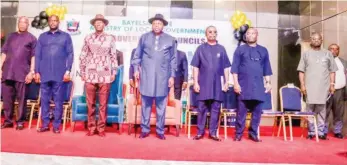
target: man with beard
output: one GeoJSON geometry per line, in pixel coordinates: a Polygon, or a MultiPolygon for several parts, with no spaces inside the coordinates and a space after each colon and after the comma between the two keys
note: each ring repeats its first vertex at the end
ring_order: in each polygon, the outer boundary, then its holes
{"type": "Polygon", "coordinates": [[[164,135],[165,117],[167,101],[170,88],[173,87],[174,83],[175,72],[177,67],[176,58],[177,51],[175,38],[163,32],[163,29],[168,23],[161,14],[156,14],[155,17],[151,18],[147,21],[152,24],[152,31],[146,33],[141,36],[139,43],[131,63],[132,63],[135,72],[134,76],[136,80],[140,80],[140,88],[142,108],[141,113],[141,124],[142,132],[139,138],[145,138],[149,136],[150,128],[150,118],[153,101],[155,100],[156,108],[156,127],[157,137],[162,140],[166,139],[164,135]]]}
{"type": "Polygon", "coordinates": [[[118,65],[117,60],[117,52],[115,44],[116,40],[115,36],[104,32],[104,27],[108,25],[109,21],[105,19],[103,15],[99,14],[89,22],[95,27],[95,32],[86,36],[84,42],[80,58],[80,68],[82,80],[85,81],[85,86],[86,96],[88,111],[88,130],[87,136],[91,136],[97,134],[102,137],[106,136],[105,135],[105,129],[106,119],[107,105],[111,87],[111,83],[115,80],[118,65]],[[99,97],[99,118],[97,122],[95,118],[96,108],[96,95],[98,91],[99,97]]]}
{"type": "Polygon", "coordinates": [[[36,82],[41,83],[40,87],[41,93],[41,101],[42,127],[38,129],[38,132],[45,132],[50,130],[49,126],[50,118],[49,120],[50,101],[53,95],[55,107],[54,111],[53,132],[56,133],[60,133],[59,126],[60,128],[61,123],[63,108],[64,97],[66,86],[65,82],[71,81],[70,72],[72,67],[74,55],[73,52],[73,47],[71,38],[69,34],[60,30],[59,27],[59,17],[55,15],[51,15],[48,19],[50,30],[47,32],[41,34],[38,40],[36,48],[35,57],[35,76],[36,82]]]}
{"type": "Polygon", "coordinates": [[[199,101],[198,106],[198,131],[197,135],[192,139],[199,140],[203,138],[205,133],[205,128],[207,113],[210,112],[209,138],[216,141],[221,141],[218,137],[217,132],[220,113],[220,108],[223,101],[225,92],[228,90],[228,79],[229,74],[228,69],[231,65],[225,49],[222,45],[218,44],[216,39],[217,35],[217,29],[213,26],[207,27],[205,32],[207,40],[207,42],[199,46],[196,51],[191,62],[191,64],[193,67],[194,91],[198,94],[197,100],[199,101]],[[224,82],[222,82],[222,78],[224,78],[224,82]]]}
{"type": "Polygon", "coordinates": [[[326,125],[324,130],[325,136],[328,134],[329,130],[329,123],[328,118],[330,113],[332,112],[334,129],[333,128],[334,137],[341,139],[343,139],[342,131],[343,125],[343,118],[345,109],[344,108],[344,102],[346,98],[346,78],[347,62],[339,56],[339,52],[340,48],[337,44],[331,44],[329,47],[329,51],[331,52],[334,57],[334,59],[338,68],[338,69],[335,74],[335,87],[334,85],[335,90],[334,95],[333,94],[327,102],[327,104],[326,125]]]}
{"type": "Polygon", "coordinates": [[[14,108],[15,97],[19,104],[18,108],[17,119],[17,125],[16,129],[21,131],[24,127],[24,123],[26,112],[27,107],[26,102],[26,92],[27,84],[31,83],[34,75],[34,60],[35,48],[37,41],[33,35],[27,31],[29,25],[29,21],[27,17],[20,17],[18,20],[18,31],[10,34],[2,48],[1,67],[0,74],[1,78],[1,82],[5,119],[4,123],[2,124],[1,128],[6,128],[13,127],[12,116],[14,108]]]}
{"type": "MultiPolygon", "coordinates": [[[[324,133],[325,122],[326,118],[326,103],[329,93],[334,95],[335,89],[335,73],[338,69],[333,56],[329,51],[321,48],[322,40],[322,36],[318,33],[314,33],[311,37],[311,44],[310,42],[311,49],[307,51],[302,55],[297,69],[299,72],[299,77],[301,88],[302,93],[306,96],[306,112],[313,112],[316,114],[318,122],[318,134],[320,139],[325,140],[328,138],[324,133]]],[[[314,122],[312,118],[310,118],[308,128],[308,139],[313,139],[315,134],[314,127],[314,122]]]]}
{"type": "Polygon", "coordinates": [[[272,71],[268,52],[266,48],[257,44],[258,31],[254,28],[249,28],[246,33],[246,44],[238,47],[235,51],[232,64],[231,71],[233,75],[234,85],[234,90],[237,95],[238,106],[237,110],[236,123],[235,141],[241,141],[242,136],[245,128],[245,122],[248,108],[252,114],[251,124],[249,130],[249,138],[256,142],[262,142],[258,137],[258,128],[260,123],[262,110],[262,104],[265,100],[265,93],[270,92],[271,88],[270,76],[272,75],[272,71]],[[264,84],[264,78],[266,82],[264,86],[264,84]]]}

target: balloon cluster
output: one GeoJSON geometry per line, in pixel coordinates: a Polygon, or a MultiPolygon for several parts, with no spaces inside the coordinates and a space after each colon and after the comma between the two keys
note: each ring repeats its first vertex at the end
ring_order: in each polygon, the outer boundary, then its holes
{"type": "Polygon", "coordinates": [[[46,12],[45,11],[41,11],[39,15],[40,16],[35,16],[33,21],[31,22],[31,26],[34,28],[39,29],[43,29],[48,26],[48,16],[46,12]]]}
{"type": "Polygon", "coordinates": [[[250,20],[246,18],[248,17],[245,15],[246,14],[240,11],[238,9],[233,16],[231,18],[231,22],[234,29],[239,29],[242,25],[247,24],[250,28],[252,25],[252,24],[250,20]]]}
{"type": "Polygon", "coordinates": [[[233,16],[232,15],[231,21],[232,25],[235,30],[234,31],[234,38],[239,41],[238,45],[242,44],[240,43],[242,42],[246,42],[246,36],[244,35],[248,29],[248,28],[252,26],[252,25],[251,21],[247,19],[246,15],[242,12],[238,10],[237,10],[233,16]]]}
{"type": "Polygon", "coordinates": [[[65,6],[60,6],[53,4],[55,5],[52,5],[46,8],[45,10],[48,16],[55,15],[59,17],[59,20],[64,20],[65,15],[67,12],[67,7],[65,6]]]}

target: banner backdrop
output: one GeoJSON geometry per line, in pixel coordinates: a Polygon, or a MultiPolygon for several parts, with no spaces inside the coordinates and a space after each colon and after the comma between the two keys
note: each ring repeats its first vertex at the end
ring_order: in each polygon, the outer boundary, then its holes
{"type": "MultiPolygon", "coordinates": [[[[189,65],[197,47],[206,41],[205,34],[205,28],[210,25],[216,26],[218,33],[218,42],[226,48],[230,61],[232,61],[233,53],[237,46],[237,42],[233,37],[233,29],[230,22],[224,21],[198,20],[178,19],[169,19],[169,25],[164,28],[164,32],[168,33],[176,38],[178,42],[178,49],[186,53],[189,65]]],[[[147,19],[134,18],[130,17],[106,17],[109,21],[109,25],[105,28],[105,32],[115,35],[117,40],[116,45],[117,49],[123,53],[124,65],[124,83],[128,83],[128,75],[131,51],[137,47],[138,41],[141,35],[151,30],[151,25],[149,24],[147,19]]],[[[74,51],[73,77],[75,85],[74,95],[79,95],[83,94],[83,83],[80,78],[79,73],[79,57],[85,36],[94,32],[94,28],[90,23],[90,21],[95,15],[71,15],[67,14],[64,20],[60,24],[60,29],[67,32],[71,35],[73,43],[74,51]]],[[[31,28],[28,30],[37,37],[49,28],[42,30],[31,28]]],[[[191,69],[189,66],[189,80],[192,76],[191,69]]]]}

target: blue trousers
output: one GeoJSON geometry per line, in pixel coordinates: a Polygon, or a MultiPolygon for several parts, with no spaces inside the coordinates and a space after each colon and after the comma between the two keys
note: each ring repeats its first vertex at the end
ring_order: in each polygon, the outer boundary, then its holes
{"type": "Polygon", "coordinates": [[[254,136],[252,137],[257,137],[258,133],[258,128],[260,123],[262,111],[262,104],[263,102],[256,100],[241,100],[241,97],[239,96],[237,97],[238,103],[238,105],[236,119],[236,136],[241,137],[243,133],[245,128],[245,124],[248,110],[252,113],[251,124],[249,128],[249,135],[254,136]]]}
{"type": "Polygon", "coordinates": [[[221,102],[216,100],[200,100],[198,104],[198,117],[197,121],[198,127],[198,135],[204,135],[205,131],[205,127],[207,115],[208,112],[210,112],[210,117],[209,134],[212,136],[216,136],[217,130],[218,128],[220,112],[221,102]]]}
{"type": "Polygon", "coordinates": [[[149,133],[150,131],[150,119],[152,108],[153,101],[155,101],[156,107],[156,130],[157,134],[164,134],[165,122],[165,117],[167,101],[167,96],[159,97],[152,97],[141,95],[141,101],[142,103],[141,108],[142,106],[141,113],[141,128],[143,133],[149,133]]]}
{"type": "Polygon", "coordinates": [[[55,105],[54,114],[53,128],[58,129],[60,129],[59,128],[61,124],[63,108],[65,86],[64,82],[60,82],[51,81],[47,82],[41,83],[40,87],[41,91],[41,118],[43,122],[42,128],[43,127],[44,128],[49,127],[49,123],[50,121],[49,117],[50,107],[50,101],[53,95],[53,100],[55,105]]]}

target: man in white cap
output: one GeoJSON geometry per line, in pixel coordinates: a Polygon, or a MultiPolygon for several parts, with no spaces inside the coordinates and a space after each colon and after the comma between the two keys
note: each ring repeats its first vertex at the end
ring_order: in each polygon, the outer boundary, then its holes
{"type": "Polygon", "coordinates": [[[117,72],[117,68],[118,64],[117,59],[117,51],[115,45],[116,39],[114,35],[108,34],[104,32],[104,27],[108,25],[109,21],[105,19],[103,15],[99,14],[89,22],[95,27],[95,32],[86,36],[84,42],[80,59],[80,70],[82,79],[85,83],[86,98],[88,111],[88,130],[87,136],[91,136],[97,133],[99,136],[104,137],[105,135],[106,115],[108,99],[112,82],[115,80],[115,76],[117,72]],[[96,96],[97,90],[99,95],[99,118],[97,122],[95,118],[96,108],[96,96]]]}
{"type": "Polygon", "coordinates": [[[142,102],[141,124],[142,132],[139,138],[145,138],[149,135],[150,129],[150,119],[151,109],[154,99],[156,106],[156,127],[157,137],[162,140],[165,140],[164,132],[165,120],[165,114],[167,102],[167,98],[170,88],[173,87],[174,83],[175,72],[177,67],[176,58],[177,47],[175,38],[163,32],[163,27],[169,24],[168,23],[161,14],[156,14],[155,17],[149,19],[149,21],[152,25],[152,31],[144,34],[141,37],[137,49],[131,62],[135,70],[134,76],[136,80],[140,80],[140,90],[142,102]]]}

